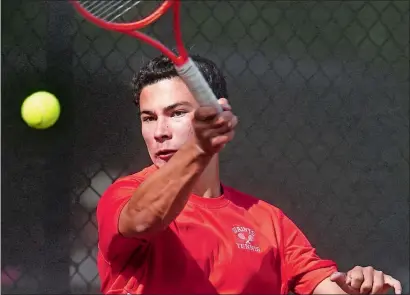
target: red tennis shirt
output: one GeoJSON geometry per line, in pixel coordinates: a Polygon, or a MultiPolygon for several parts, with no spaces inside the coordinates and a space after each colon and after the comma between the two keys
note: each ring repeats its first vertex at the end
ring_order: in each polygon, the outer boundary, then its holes
{"type": "Polygon", "coordinates": [[[223,185],[223,195],[217,198],[202,198],[192,194],[184,209],[168,228],[149,240],[123,237],[118,230],[119,213],[130,198],[132,193],[156,168],[151,166],[138,173],[120,179],[113,183],[102,196],[97,208],[97,215],[99,238],[98,268],[101,281],[101,291],[106,294],[286,294],[290,291],[301,294],[310,294],[320,282],[337,270],[334,261],[320,259],[310,243],[297,226],[276,207],[223,185]]]}

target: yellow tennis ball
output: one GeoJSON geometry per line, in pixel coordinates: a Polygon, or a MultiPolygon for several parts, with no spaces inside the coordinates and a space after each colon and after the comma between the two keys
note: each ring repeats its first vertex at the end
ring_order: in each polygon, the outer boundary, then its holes
{"type": "Polygon", "coordinates": [[[44,91],[40,91],[34,93],[25,99],[22,105],[21,110],[21,114],[23,119],[30,127],[38,129],[45,129],[50,127],[54,125],[58,119],[60,115],[60,105],[58,99],[52,94],[48,92],[44,91]]]}

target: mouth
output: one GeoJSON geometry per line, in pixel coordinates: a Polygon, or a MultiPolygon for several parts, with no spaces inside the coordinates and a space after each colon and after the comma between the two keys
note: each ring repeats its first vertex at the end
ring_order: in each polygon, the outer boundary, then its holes
{"type": "Polygon", "coordinates": [[[161,150],[156,153],[156,157],[160,158],[159,159],[167,161],[168,160],[176,153],[176,150],[167,150],[163,149],[165,150],[161,150]]]}

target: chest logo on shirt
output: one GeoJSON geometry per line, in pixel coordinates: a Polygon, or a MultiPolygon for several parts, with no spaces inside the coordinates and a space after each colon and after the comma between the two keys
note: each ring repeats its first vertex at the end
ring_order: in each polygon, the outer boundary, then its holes
{"type": "Polygon", "coordinates": [[[255,239],[255,234],[254,230],[251,229],[246,227],[240,226],[234,226],[233,225],[232,230],[236,237],[236,244],[239,249],[241,249],[260,253],[261,251],[260,247],[254,245],[255,239]]]}

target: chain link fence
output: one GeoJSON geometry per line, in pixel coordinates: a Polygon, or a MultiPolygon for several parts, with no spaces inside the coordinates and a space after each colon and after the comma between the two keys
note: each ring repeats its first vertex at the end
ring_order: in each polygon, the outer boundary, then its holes
{"type": "MultiPolygon", "coordinates": [[[[236,138],[222,153],[222,179],[226,183],[278,206],[302,228],[322,256],[334,259],[344,271],[355,265],[372,265],[401,279],[405,292],[409,292],[408,282],[409,212],[409,117],[409,1],[186,1],[183,5],[184,37],[192,53],[201,54],[213,60],[223,69],[229,85],[230,101],[240,121],[236,138]]],[[[4,1],[2,12],[2,129],[3,133],[2,176],[2,288],[4,293],[98,293],[99,283],[96,266],[97,240],[95,209],[101,193],[118,177],[137,171],[150,163],[142,140],[129,86],[132,75],[150,58],[159,53],[127,36],[103,30],[81,20],[65,2],[19,1],[4,1]],[[19,115],[20,104],[28,94],[41,89],[55,90],[63,105],[63,119],[52,130],[34,131],[25,126],[19,115]]],[[[150,30],[170,45],[172,41],[169,26],[160,23],[150,30]]]]}

